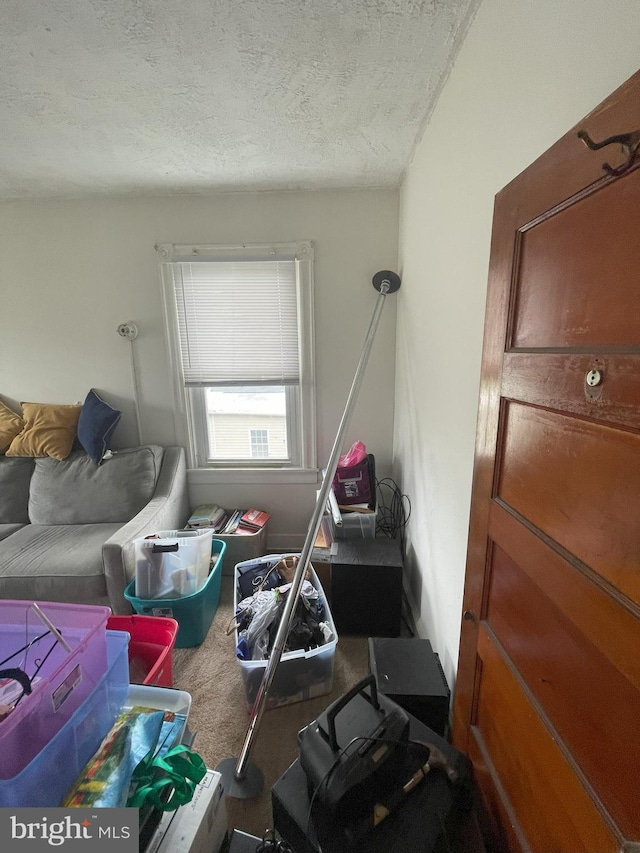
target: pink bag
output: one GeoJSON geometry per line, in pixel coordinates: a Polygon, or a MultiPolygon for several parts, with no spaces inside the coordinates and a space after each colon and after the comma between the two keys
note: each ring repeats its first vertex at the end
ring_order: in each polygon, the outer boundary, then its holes
{"type": "Polygon", "coordinates": [[[340,457],[332,486],[338,505],[367,504],[371,510],[375,508],[375,493],[376,489],[375,472],[375,460],[373,454],[367,454],[365,445],[358,441],[352,445],[348,453],[340,457]]]}
{"type": "Polygon", "coordinates": [[[356,465],[366,459],[367,455],[366,446],[360,441],[356,441],[351,447],[347,453],[339,457],[337,469],[346,468],[356,465]]]}

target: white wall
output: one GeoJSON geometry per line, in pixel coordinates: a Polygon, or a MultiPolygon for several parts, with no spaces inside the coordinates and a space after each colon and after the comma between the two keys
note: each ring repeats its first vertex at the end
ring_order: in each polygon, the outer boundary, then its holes
{"type": "MultiPolygon", "coordinates": [[[[397,269],[398,195],[396,191],[328,191],[180,197],[4,202],[0,206],[0,393],[6,402],[31,401],[68,403],[82,400],[91,386],[124,412],[113,446],[122,447],[138,443],[130,354],[131,344],[115,332],[119,322],[133,320],[141,332],[132,347],[139,387],[142,442],[175,443],[175,437],[155,244],[161,242],[231,243],[312,240],[315,245],[315,320],[319,466],[328,459],[377,297],[370,278],[380,269],[397,269]]],[[[392,449],[396,301],[387,299],[344,447],[360,438],[376,456],[382,475],[390,473],[392,449]]],[[[270,547],[289,548],[303,541],[313,508],[317,484],[206,486],[200,476],[190,490],[193,503],[209,500],[231,505],[257,505],[273,513],[270,547]]]]}
{"type": "Polygon", "coordinates": [[[640,65],[640,4],[635,0],[518,0],[483,0],[410,166],[401,190],[400,265],[403,284],[398,296],[396,419],[394,441],[394,475],[413,502],[408,531],[408,575],[421,635],[429,637],[443,664],[451,686],[457,664],[461,604],[463,591],[488,260],[494,195],[633,73],[640,65]]]}

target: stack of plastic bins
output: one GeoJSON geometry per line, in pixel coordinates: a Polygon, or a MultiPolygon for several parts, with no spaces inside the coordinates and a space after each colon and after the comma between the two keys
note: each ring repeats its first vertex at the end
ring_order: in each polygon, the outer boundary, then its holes
{"type": "MultiPolygon", "coordinates": [[[[129,637],[127,633],[106,630],[105,635],[107,658],[107,668],[89,696],[76,710],[53,738],[41,748],[39,754],[16,773],[12,773],[5,762],[4,757],[0,758],[0,807],[58,807],[86,764],[98,749],[104,736],[109,732],[122,708],[129,691],[128,647],[129,637]]],[[[27,733],[21,741],[29,737],[27,733]]]]}
{"type": "Polygon", "coordinates": [[[137,596],[135,579],[125,588],[124,595],[138,614],[174,618],[178,623],[178,632],[175,643],[176,648],[192,647],[200,645],[205,639],[214,617],[219,602],[223,561],[226,544],[214,538],[211,544],[211,552],[216,561],[202,588],[193,594],[176,598],[143,599],[137,596]]]}
{"type": "MultiPolygon", "coordinates": [[[[302,649],[283,653],[276,669],[266,702],[266,710],[324,695],[332,691],[335,653],[338,637],[328,603],[320,582],[310,563],[311,584],[319,591],[319,599],[324,607],[324,620],[331,630],[333,639],[326,643],[306,651],[302,649]]],[[[252,708],[266,669],[267,660],[239,660],[248,710],[252,708]]],[[[238,584],[239,570],[243,567],[264,564],[266,570],[277,563],[281,558],[293,555],[281,554],[279,555],[268,555],[258,559],[238,563],[235,568],[234,591],[234,613],[241,599],[241,595],[238,584]]],[[[239,637],[236,629],[235,636],[237,646],[239,637]]]]}
{"type": "Polygon", "coordinates": [[[106,623],[110,608],[76,604],[5,600],[0,602],[0,665],[2,669],[16,667],[22,669],[32,681],[32,693],[22,697],[0,726],[0,778],[10,778],[27,765],[62,727],[95,689],[107,670],[106,623]]]}
{"type": "Polygon", "coordinates": [[[129,649],[129,676],[131,683],[169,687],[173,685],[172,660],[172,652],[178,632],[178,622],[172,618],[135,615],[128,616],[120,615],[108,617],[107,624],[108,629],[128,632],[130,636],[129,649]]]}

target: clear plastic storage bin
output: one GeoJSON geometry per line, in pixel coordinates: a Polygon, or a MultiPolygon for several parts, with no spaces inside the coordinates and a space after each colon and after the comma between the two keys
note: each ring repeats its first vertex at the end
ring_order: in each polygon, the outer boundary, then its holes
{"type": "MultiPolygon", "coordinates": [[[[22,600],[0,600],[0,669],[19,668],[32,680],[32,692],[21,697],[14,708],[0,724],[0,779],[7,779],[19,773],[53,737],[94,690],[107,671],[106,621],[111,612],[108,607],[22,600]]],[[[12,687],[9,680],[4,687],[12,687]]]]}
{"type": "MultiPolygon", "coordinates": [[[[105,631],[105,638],[108,667],[91,693],[58,732],[19,773],[0,778],[0,807],[57,807],[82,771],[85,765],[98,749],[103,739],[110,730],[122,708],[129,691],[128,645],[129,637],[127,633],[116,631],[105,631]]],[[[30,738],[28,729],[20,740],[23,746],[30,738]]]]}
{"type": "Polygon", "coordinates": [[[212,529],[195,530],[160,531],[155,538],[139,539],[134,540],[136,568],[136,587],[139,597],[147,599],[168,597],[174,598],[193,594],[202,588],[208,577],[212,551],[212,529]]]}
{"type": "MultiPolygon", "coordinates": [[[[265,707],[269,709],[324,695],[332,691],[335,653],[338,637],[327,600],[319,580],[312,566],[310,566],[311,582],[318,590],[325,609],[325,619],[332,631],[334,639],[322,645],[306,651],[304,649],[283,653],[275,672],[265,707]]],[[[248,710],[252,708],[265,672],[267,664],[267,660],[239,660],[248,710]]],[[[248,564],[254,564],[260,561],[245,561],[236,565],[234,587],[234,612],[242,598],[238,585],[238,569],[248,564]]],[[[266,564],[276,562],[281,558],[289,555],[268,555],[263,558],[266,564]]],[[[238,642],[238,630],[235,634],[236,646],[238,642]]]]}
{"type": "Polygon", "coordinates": [[[147,685],[130,684],[123,708],[128,709],[138,706],[172,712],[185,716],[184,727],[176,740],[180,741],[184,735],[188,721],[192,700],[191,696],[188,692],[170,688],[147,685]]]}
{"type": "Polygon", "coordinates": [[[179,648],[198,646],[203,642],[211,625],[219,602],[224,553],[226,548],[225,543],[217,539],[213,539],[210,546],[211,554],[217,557],[215,564],[202,588],[192,595],[175,598],[147,599],[139,595],[135,579],[124,589],[124,596],[140,615],[167,617],[175,619],[179,626],[175,646],[179,648]]]}
{"type": "Polygon", "coordinates": [[[332,538],[336,540],[354,538],[374,539],[376,534],[377,506],[375,512],[349,512],[345,511],[341,512],[342,520],[342,526],[337,526],[334,521],[332,515],[330,518],[332,538]]]}

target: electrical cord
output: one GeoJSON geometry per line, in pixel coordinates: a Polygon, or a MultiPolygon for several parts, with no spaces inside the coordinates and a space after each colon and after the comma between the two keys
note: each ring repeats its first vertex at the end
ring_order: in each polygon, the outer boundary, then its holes
{"type": "Polygon", "coordinates": [[[377,534],[393,539],[400,537],[403,552],[405,543],[404,537],[405,529],[411,514],[411,503],[409,497],[401,492],[395,481],[390,478],[385,478],[376,481],[376,489],[378,497],[378,511],[376,527],[377,534]]]}
{"type": "Polygon", "coordinates": [[[141,420],[140,415],[140,397],[136,366],[136,362],[133,341],[138,337],[138,329],[136,325],[132,320],[118,325],[117,330],[118,334],[129,341],[130,347],[130,367],[132,388],[138,437],[138,444],[142,444],[141,420]]]}

